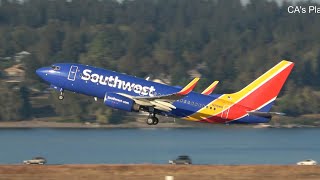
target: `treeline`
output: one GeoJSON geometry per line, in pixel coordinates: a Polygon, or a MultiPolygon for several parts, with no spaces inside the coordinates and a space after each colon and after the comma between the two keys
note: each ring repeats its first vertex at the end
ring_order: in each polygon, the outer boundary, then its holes
{"type": "MultiPolygon", "coordinates": [[[[164,79],[169,79],[173,85],[185,85],[190,79],[189,71],[193,70],[198,71],[202,79],[196,90],[200,91],[215,80],[221,80],[215,92],[220,93],[229,93],[239,90],[282,59],[286,59],[294,61],[296,65],[282,96],[274,110],[287,112],[293,115],[299,115],[309,113],[320,113],[320,96],[318,92],[320,87],[320,27],[319,14],[289,14],[286,9],[290,4],[286,2],[280,7],[276,2],[264,0],[255,0],[244,5],[238,0],[125,0],[120,2],[113,0],[26,0],[22,2],[14,0],[1,0],[0,11],[0,57],[11,56],[20,51],[27,51],[32,53],[25,60],[27,80],[22,87],[33,87],[41,90],[45,87],[36,76],[34,72],[36,68],[49,65],[56,62],[76,62],[94,65],[142,77],[151,76],[164,79]]],[[[91,117],[103,122],[113,122],[123,114],[109,109],[100,104],[95,104],[86,97],[70,95],[64,103],[52,101],[52,107],[57,115],[68,117],[73,116],[79,120],[91,117]]],[[[24,103],[20,91],[10,92],[10,88],[3,85],[1,91],[0,105],[6,104],[11,96],[17,101],[16,108],[12,108],[9,112],[17,112],[15,117],[7,117],[4,108],[0,108],[1,120],[20,119],[32,117],[25,108],[32,108],[29,104],[19,105],[24,103]],[[4,93],[17,93],[8,96],[4,93]]],[[[14,62],[1,60],[1,70],[14,62]]],[[[309,6],[311,3],[300,3],[301,6],[309,6]]],[[[7,106],[16,107],[12,103],[7,106]]]]}

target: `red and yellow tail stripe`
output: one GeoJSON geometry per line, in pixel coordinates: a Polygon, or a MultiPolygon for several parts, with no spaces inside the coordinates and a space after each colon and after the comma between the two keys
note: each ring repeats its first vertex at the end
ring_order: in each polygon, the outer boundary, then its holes
{"type": "Polygon", "coordinates": [[[235,120],[246,115],[247,111],[254,110],[259,108],[271,100],[276,98],[292,69],[295,64],[289,61],[283,60],[275,66],[247,86],[241,90],[235,93],[231,94],[222,94],[219,98],[215,99],[192,115],[185,117],[185,119],[193,121],[205,120],[211,122],[217,122],[235,120]]]}

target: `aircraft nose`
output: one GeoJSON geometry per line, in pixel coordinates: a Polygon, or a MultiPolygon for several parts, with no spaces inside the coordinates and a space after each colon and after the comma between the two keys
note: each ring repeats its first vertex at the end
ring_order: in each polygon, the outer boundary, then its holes
{"type": "Polygon", "coordinates": [[[43,67],[41,68],[40,68],[36,70],[36,74],[40,77],[43,78],[47,75],[48,69],[44,67],[43,67]]]}

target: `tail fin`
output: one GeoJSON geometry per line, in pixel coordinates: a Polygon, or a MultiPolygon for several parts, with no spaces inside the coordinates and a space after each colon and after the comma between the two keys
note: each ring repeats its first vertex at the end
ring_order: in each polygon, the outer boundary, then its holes
{"type": "Polygon", "coordinates": [[[241,90],[235,93],[227,95],[227,100],[232,101],[239,105],[249,108],[253,110],[257,110],[261,112],[269,112],[274,101],[278,95],[280,91],[291,71],[295,63],[289,61],[283,60],[261,76],[241,90]]]}

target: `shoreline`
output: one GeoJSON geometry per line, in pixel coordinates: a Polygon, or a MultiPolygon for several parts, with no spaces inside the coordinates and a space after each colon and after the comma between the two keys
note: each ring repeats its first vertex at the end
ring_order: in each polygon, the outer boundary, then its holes
{"type": "Polygon", "coordinates": [[[319,128],[320,126],[312,125],[287,124],[283,125],[262,124],[248,125],[239,125],[235,124],[231,125],[219,124],[199,123],[191,122],[185,124],[181,124],[172,122],[166,122],[160,123],[154,126],[152,125],[148,125],[143,122],[132,122],[120,124],[102,124],[86,122],[83,123],[79,122],[60,122],[56,121],[34,120],[29,120],[27,121],[10,121],[0,122],[0,129],[13,129],[18,128],[16,129],[22,128],[20,129],[27,128],[50,128],[73,129],[109,129],[116,128],[120,129],[149,128],[207,128],[224,127],[229,126],[227,127],[240,128],[284,128],[288,129],[293,128],[319,128]]]}
{"type": "Polygon", "coordinates": [[[78,129],[103,129],[120,128],[118,129],[124,128],[122,129],[131,128],[193,128],[193,126],[187,125],[183,125],[175,123],[159,123],[158,125],[154,126],[148,125],[145,123],[139,122],[135,122],[119,124],[103,124],[84,122],[86,123],[74,122],[58,122],[50,121],[34,120],[30,120],[28,121],[24,121],[4,122],[0,122],[0,129],[9,128],[7,129],[13,128],[11,129],[18,128],[58,128],[65,129],[63,128],[78,129]]]}

